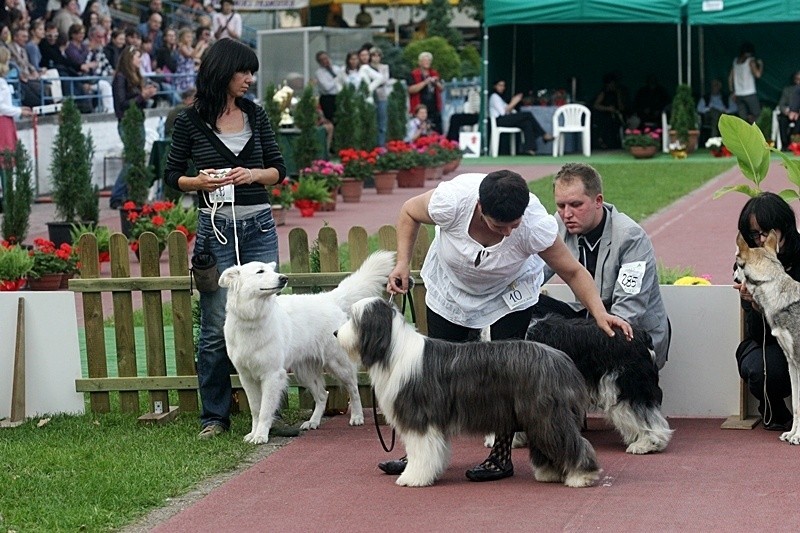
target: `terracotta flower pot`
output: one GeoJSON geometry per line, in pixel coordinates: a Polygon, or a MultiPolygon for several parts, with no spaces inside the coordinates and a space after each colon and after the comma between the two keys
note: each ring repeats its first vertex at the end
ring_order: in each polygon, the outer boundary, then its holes
{"type": "Polygon", "coordinates": [[[378,194],[391,194],[396,186],[398,171],[386,171],[384,172],[379,172],[374,175],[374,182],[377,195],[378,194]]]}
{"type": "Polygon", "coordinates": [[[339,189],[338,187],[330,192],[330,201],[320,203],[319,209],[317,210],[327,212],[336,210],[337,196],[338,198],[339,189]]]}
{"type": "Polygon", "coordinates": [[[441,179],[443,173],[444,165],[440,165],[432,167],[425,167],[425,180],[436,180],[441,179]]]}
{"type": "Polygon", "coordinates": [[[643,159],[652,158],[656,153],[659,147],[655,146],[630,146],[629,150],[632,156],[637,159],[643,159]]]}
{"type": "Polygon", "coordinates": [[[285,225],[286,221],[287,210],[282,207],[284,206],[278,205],[271,205],[272,215],[276,226],[285,225]]]}
{"type": "Polygon", "coordinates": [[[68,289],[68,284],[69,280],[74,278],[76,273],[72,272],[70,273],[64,273],[62,276],[60,289],[64,290],[68,289]]]}
{"type": "Polygon", "coordinates": [[[398,172],[397,179],[398,188],[410,188],[425,187],[425,167],[418,167],[410,169],[402,169],[398,172]]]}
{"type": "Polygon", "coordinates": [[[354,178],[349,178],[345,177],[342,181],[340,188],[340,191],[342,195],[343,202],[348,203],[355,203],[360,202],[364,185],[362,181],[354,178]]]}
{"type": "Polygon", "coordinates": [[[61,287],[63,273],[47,273],[49,274],[44,274],[40,277],[36,279],[32,278],[28,280],[28,289],[35,291],[52,291],[59,290],[61,287]]]}

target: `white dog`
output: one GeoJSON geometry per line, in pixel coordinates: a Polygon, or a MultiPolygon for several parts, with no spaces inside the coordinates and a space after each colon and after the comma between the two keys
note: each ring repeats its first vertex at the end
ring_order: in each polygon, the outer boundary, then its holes
{"type": "Polygon", "coordinates": [[[244,437],[245,441],[257,444],[267,443],[274,415],[287,384],[287,369],[291,368],[301,384],[308,388],[316,403],[310,419],[302,425],[300,429],[317,429],[327,401],[323,372],[325,368],[341,380],[349,392],[351,404],[350,425],[362,425],[364,421],[357,383],[357,368],[333,336],[336,329],[347,320],[350,306],[362,298],[381,294],[395,262],[395,252],[379,251],[371,255],[356,272],[344,279],[336,289],[326,293],[299,295],[277,295],[288,283],[288,277],[275,271],[275,263],[253,262],[229,268],[222,273],[218,284],[228,289],[224,330],[228,354],[238,372],[249,401],[252,418],[252,430],[244,437]]]}

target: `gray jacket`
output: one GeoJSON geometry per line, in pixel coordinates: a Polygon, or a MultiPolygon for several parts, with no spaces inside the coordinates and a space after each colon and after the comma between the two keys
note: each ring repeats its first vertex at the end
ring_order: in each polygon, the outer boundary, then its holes
{"type": "MultiPolygon", "coordinates": [[[[609,210],[604,230],[599,243],[595,280],[601,298],[608,312],[624,319],[648,332],[654,344],[657,365],[660,370],[667,360],[670,338],[668,318],[660,292],[655,255],[651,241],[641,226],[607,202],[605,206],[609,210]],[[628,265],[621,274],[624,265],[628,265]]],[[[556,216],[559,227],[559,233],[574,257],[579,257],[578,238],[568,233],[560,217],[556,216]]],[[[568,302],[576,310],[584,309],[581,302],[568,302]]],[[[545,267],[545,281],[553,276],[555,272],[545,267]]]]}

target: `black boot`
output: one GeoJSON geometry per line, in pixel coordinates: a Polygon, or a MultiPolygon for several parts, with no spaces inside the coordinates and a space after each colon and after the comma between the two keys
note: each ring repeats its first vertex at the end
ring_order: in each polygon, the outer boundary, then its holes
{"type": "Polygon", "coordinates": [[[496,435],[494,445],[488,458],[482,463],[466,471],[466,477],[472,481],[492,481],[501,479],[512,476],[514,472],[511,457],[511,452],[513,437],[513,433],[501,435],[496,435]]]}

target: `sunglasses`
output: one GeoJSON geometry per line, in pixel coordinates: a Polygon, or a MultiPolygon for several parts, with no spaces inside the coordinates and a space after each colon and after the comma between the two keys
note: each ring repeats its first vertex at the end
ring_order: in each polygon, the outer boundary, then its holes
{"type": "Polygon", "coordinates": [[[762,238],[766,239],[768,237],[769,233],[770,232],[756,231],[754,230],[749,233],[750,238],[754,241],[758,241],[762,238]]]}

